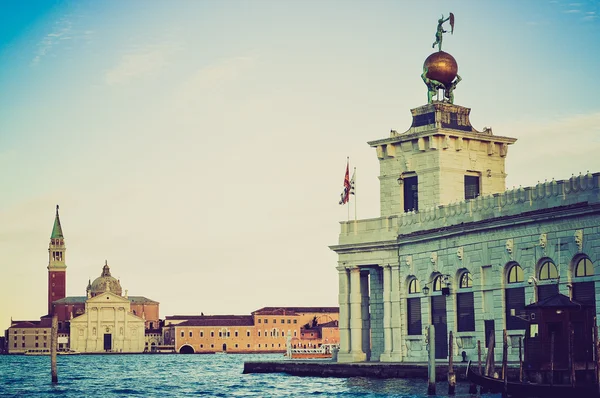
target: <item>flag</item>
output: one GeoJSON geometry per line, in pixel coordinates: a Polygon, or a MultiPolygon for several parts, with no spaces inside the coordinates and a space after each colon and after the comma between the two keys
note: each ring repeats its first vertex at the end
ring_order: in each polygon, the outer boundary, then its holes
{"type": "Polygon", "coordinates": [[[351,195],[355,195],[355,178],[356,168],[355,166],[352,177],[350,180],[350,193],[351,195]]]}
{"type": "Polygon", "coordinates": [[[343,190],[341,194],[341,199],[339,202],[340,206],[345,204],[349,201],[349,197],[351,188],[349,176],[349,161],[348,159],[344,180],[344,186],[343,190]]]}

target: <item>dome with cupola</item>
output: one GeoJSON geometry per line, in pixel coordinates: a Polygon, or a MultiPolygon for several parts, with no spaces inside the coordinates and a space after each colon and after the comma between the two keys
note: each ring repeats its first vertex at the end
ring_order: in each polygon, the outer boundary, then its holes
{"type": "Polygon", "coordinates": [[[109,292],[122,296],[122,289],[119,280],[111,276],[110,269],[106,260],[101,276],[95,279],[88,287],[91,297],[96,296],[105,292],[109,292]]]}

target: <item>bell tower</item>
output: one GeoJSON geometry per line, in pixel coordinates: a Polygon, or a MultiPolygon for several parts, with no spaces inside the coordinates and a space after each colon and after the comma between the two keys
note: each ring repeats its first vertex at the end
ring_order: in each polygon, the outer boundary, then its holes
{"type": "Polygon", "coordinates": [[[48,280],[48,314],[53,314],[52,302],[66,297],[66,269],[65,256],[66,248],[64,243],[64,239],[59,216],[59,207],[57,204],[56,209],[56,215],[50,239],[49,249],[48,280]]]}

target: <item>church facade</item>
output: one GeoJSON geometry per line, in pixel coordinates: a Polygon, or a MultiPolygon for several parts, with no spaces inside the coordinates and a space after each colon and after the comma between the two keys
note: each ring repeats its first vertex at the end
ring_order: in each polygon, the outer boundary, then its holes
{"type": "Polygon", "coordinates": [[[58,322],[58,350],[72,350],[83,353],[108,352],[143,352],[151,349],[151,345],[160,345],[159,303],[142,296],[129,296],[126,289],[124,294],[119,280],[112,276],[106,261],[101,273],[93,282],[89,281],[86,290],[86,296],[66,296],[66,247],[59,214],[59,209],[57,205],[49,246],[48,281],[48,313],[38,321],[13,321],[6,332],[8,353],[24,353],[30,350],[44,350],[50,347],[50,332],[52,316],[57,314],[58,322]]]}
{"type": "MultiPolygon", "coordinates": [[[[380,218],[342,222],[338,243],[330,248],[338,254],[340,320],[339,324],[340,342],[339,362],[427,362],[428,349],[434,349],[437,359],[446,359],[449,352],[476,360],[478,340],[484,353],[492,335],[500,348],[505,328],[508,334],[509,360],[518,360],[519,338],[524,337],[527,321],[524,307],[559,292],[580,303],[594,306],[600,315],[600,173],[589,173],[561,181],[552,180],[530,187],[505,190],[505,166],[509,148],[517,139],[493,134],[491,129],[475,130],[469,120],[470,109],[445,101],[437,101],[430,98],[429,104],[412,109],[412,126],[401,135],[392,130],[389,136],[368,143],[376,152],[380,165],[380,218]],[[430,324],[435,325],[435,347],[429,347],[425,331],[430,324]],[[450,348],[448,335],[451,330],[456,338],[450,348]]],[[[502,350],[496,349],[497,360],[501,360],[502,350]]]]}

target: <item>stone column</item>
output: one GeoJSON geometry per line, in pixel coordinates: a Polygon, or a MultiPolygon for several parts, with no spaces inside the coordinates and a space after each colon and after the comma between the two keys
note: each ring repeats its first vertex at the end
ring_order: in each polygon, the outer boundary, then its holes
{"type": "Polygon", "coordinates": [[[392,337],[391,320],[392,316],[391,311],[391,269],[389,265],[383,265],[383,315],[384,351],[379,359],[383,362],[389,362],[392,349],[392,337]]]}
{"type": "Polygon", "coordinates": [[[349,296],[350,306],[350,351],[348,360],[344,362],[362,362],[366,360],[366,355],[362,350],[362,304],[360,276],[360,270],[357,266],[350,269],[350,292],[349,296]]]}
{"type": "Polygon", "coordinates": [[[365,360],[370,360],[371,352],[371,321],[370,310],[369,283],[369,278],[370,270],[365,272],[360,272],[360,277],[361,310],[362,327],[361,328],[362,341],[361,348],[365,355],[365,360]]]}
{"type": "Polygon", "coordinates": [[[350,352],[350,319],[349,296],[349,278],[348,269],[342,266],[337,268],[339,276],[339,294],[338,298],[339,306],[339,325],[340,347],[338,355],[338,362],[344,362],[343,358],[348,357],[350,352]]]}
{"type": "Polygon", "coordinates": [[[402,322],[404,313],[402,312],[400,295],[400,268],[399,264],[392,264],[390,267],[390,285],[391,291],[390,295],[391,319],[392,349],[390,357],[390,361],[394,362],[398,362],[402,361],[402,348],[403,344],[402,337],[402,322]]]}

